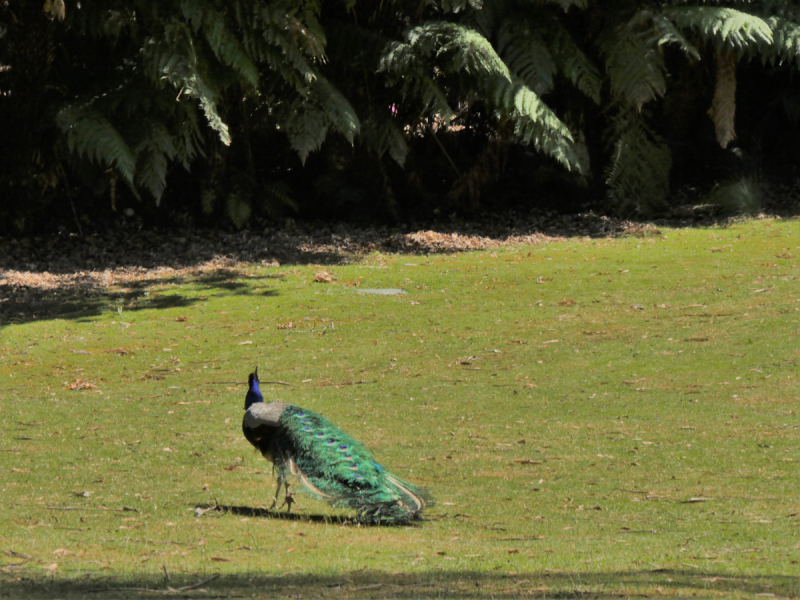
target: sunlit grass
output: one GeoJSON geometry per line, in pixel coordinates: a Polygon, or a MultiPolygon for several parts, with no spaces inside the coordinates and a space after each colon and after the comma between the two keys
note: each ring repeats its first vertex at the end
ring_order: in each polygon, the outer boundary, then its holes
{"type": "MultiPolygon", "coordinates": [[[[757,221],[727,228],[663,231],[657,237],[568,241],[459,255],[367,255],[342,266],[243,266],[220,277],[165,281],[127,295],[110,289],[100,315],[82,319],[79,313],[0,329],[1,420],[0,479],[4,509],[0,519],[1,597],[98,597],[97,588],[176,588],[221,575],[187,594],[280,597],[486,597],[618,595],[751,597],[756,594],[800,595],[798,380],[800,301],[800,224],[796,221],[757,221]],[[415,527],[358,527],[337,520],[346,514],[300,496],[302,518],[283,520],[265,513],[275,486],[270,464],[251,450],[240,431],[246,376],[258,364],[267,397],[310,407],[369,445],[392,471],[431,490],[438,502],[415,527]],[[382,296],[361,293],[363,288],[404,288],[406,295],[382,296]],[[324,268],[337,278],[331,283],[315,283],[315,273],[324,268]],[[216,504],[226,509],[196,516],[195,508],[216,504]]],[[[137,597],[147,593],[129,589],[111,595],[137,597]]]]}

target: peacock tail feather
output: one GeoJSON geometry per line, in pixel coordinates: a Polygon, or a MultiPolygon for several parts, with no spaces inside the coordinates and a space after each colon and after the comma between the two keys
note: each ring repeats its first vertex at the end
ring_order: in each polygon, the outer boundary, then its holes
{"type": "Polygon", "coordinates": [[[346,507],[356,510],[360,519],[366,522],[402,522],[417,518],[419,514],[430,502],[425,491],[392,474],[375,461],[371,451],[321,415],[292,405],[287,405],[279,420],[280,437],[287,438],[275,444],[279,448],[292,449],[274,456],[276,466],[286,474],[296,476],[303,484],[307,492],[336,506],[346,507]]]}

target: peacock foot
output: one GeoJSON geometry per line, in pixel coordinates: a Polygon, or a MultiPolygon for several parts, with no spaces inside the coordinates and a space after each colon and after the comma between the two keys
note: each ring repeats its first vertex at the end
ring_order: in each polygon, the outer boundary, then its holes
{"type": "Polygon", "coordinates": [[[294,497],[293,493],[289,491],[287,483],[286,486],[284,501],[279,508],[283,508],[283,506],[287,506],[287,514],[291,511],[292,504],[295,504],[299,510],[299,504],[294,497]]]}

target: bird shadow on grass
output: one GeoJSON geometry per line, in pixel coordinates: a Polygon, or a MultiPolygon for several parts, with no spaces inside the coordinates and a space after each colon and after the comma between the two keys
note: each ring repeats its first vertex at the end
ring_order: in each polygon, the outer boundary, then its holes
{"type": "Polygon", "coordinates": [[[235,574],[213,573],[178,573],[154,572],[111,577],[90,573],[73,578],[25,573],[24,577],[5,578],[3,596],[36,600],[40,598],[142,598],[157,595],[184,597],[229,598],[407,598],[445,597],[475,600],[538,597],[566,600],[592,598],[645,597],[650,598],[701,597],[796,597],[798,586],[797,577],[785,575],[736,575],[701,569],[664,568],[587,572],[567,570],[557,572],[539,571],[518,571],[445,568],[435,564],[428,569],[403,571],[396,557],[388,557],[383,563],[376,561],[372,568],[321,576],[309,571],[290,571],[267,575],[257,570],[235,574]]]}
{"type": "Polygon", "coordinates": [[[251,518],[260,518],[289,521],[317,523],[329,525],[336,525],[360,527],[413,527],[425,521],[424,520],[401,524],[384,523],[379,525],[371,523],[361,522],[354,518],[340,515],[333,515],[306,513],[301,510],[294,512],[289,512],[285,510],[269,509],[258,507],[227,505],[215,504],[211,505],[193,505],[196,515],[201,516],[211,513],[219,513],[251,518]]]}
{"type": "Polygon", "coordinates": [[[220,505],[217,504],[198,509],[201,511],[228,513],[233,515],[251,518],[261,518],[290,521],[294,521],[341,525],[363,526],[365,525],[352,518],[333,515],[312,514],[301,512],[287,512],[286,510],[266,509],[261,507],[257,507],[226,505],[220,505]]]}

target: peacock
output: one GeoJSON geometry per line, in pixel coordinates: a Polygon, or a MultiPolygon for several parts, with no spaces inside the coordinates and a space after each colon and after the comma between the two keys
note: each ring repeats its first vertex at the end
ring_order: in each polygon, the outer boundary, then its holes
{"type": "Polygon", "coordinates": [[[281,488],[284,487],[284,504],[289,512],[296,501],[289,489],[289,475],[299,479],[307,493],[334,506],[355,509],[360,522],[380,524],[400,524],[420,518],[422,511],[432,502],[426,491],[395,476],[374,460],[372,452],[365,446],[348,435],[327,419],[311,411],[283,402],[264,402],[259,386],[258,368],[248,376],[248,390],[245,401],[245,413],[242,426],[246,439],[270,461],[278,471],[278,486],[270,510],[276,507],[281,488]]]}

